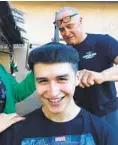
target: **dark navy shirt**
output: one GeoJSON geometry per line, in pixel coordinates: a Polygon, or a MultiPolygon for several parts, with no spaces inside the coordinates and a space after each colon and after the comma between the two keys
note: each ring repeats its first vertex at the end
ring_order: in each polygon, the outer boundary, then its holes
{"type": "Polygon", "coordinates": [[[81,109],[80,113],[73,119],[69,121],[65,122],[54,122],[45,117],[41,109],[38,109],[26,116],[26,119],[14,125],[1,134],[0,135],[0,145],[117,145],[116,141],[116,137],[111,127],[106,123],[96,116],[95,116],[88,112],[83,109],[81,109]]]}
{"type": "MultiPolygon", "coordinates": [[[[81,43],[77,45],[74,46],[74,48],[76,48],[79,53],[80,58],[79,67],[80,70],[84,69],[100,72],[113,66],[114,59],[118,56],[118,41],[108,35],[96,34],[88,34],[88,35],[85,40],[81,43]]],[[[107,114],[112,111],[113,111],[118,108],[118,99],[116,96],[116,90],[114,82],[105,82],[99,85],[97,84],[92,86],[88,88],[81,88],[77,87],[76,89],[75,98],[77,104],[82,107],[94,114],[100,116],[106,115],[107,114]]]]}

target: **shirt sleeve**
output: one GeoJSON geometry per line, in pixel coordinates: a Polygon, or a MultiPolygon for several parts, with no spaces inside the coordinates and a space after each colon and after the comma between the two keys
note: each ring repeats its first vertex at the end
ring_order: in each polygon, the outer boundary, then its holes
{"type": "Polygon", "coordinates": [[[105,36],[105,44],[106,50],[106,54],[105,54],[107,58],[109,63],[113,63],[115,58],[118,56],[118,40],[117,40],[109,35],[107,33],[105,36]]]}
{"type": "Polygon", "coordinates": [[[15,103],[19,102],[23,100],[32,94],[36,89],[35,85],[35,81],[33,72],[30,72],[25,78],[24,80],[16,85],[15,84],[14,91],[14,97],[15,103]]]}
{"type": "Polygon", "coordinates": [[[3,69],[6,76],[9,81],[11,86],[13,86],[10,88],[14,88],[14,86],[18,84],[18,83],[14,77],[8,72],[7,71],[1,64],[2,69],[3,69]]]}

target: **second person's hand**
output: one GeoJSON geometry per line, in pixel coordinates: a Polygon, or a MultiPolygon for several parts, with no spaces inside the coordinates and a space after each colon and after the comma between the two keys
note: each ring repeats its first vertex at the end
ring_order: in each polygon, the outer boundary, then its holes
{"type": "Polygon", "coordinates": [[[104,77],[102,73],[91,71],[84,69],[85,70],[78,71],[79,86],[82,88],[89,87],[95,84],[100,84],[104,82],[104,77]]]}
{"type": "Polygon", "coordinates": [[[15,124],[15,123],[25,119],[26,118],[22,117],[15,113],[9,114],[1,113],[0,116],[0,133],[7,129],[9,127],[13,124],[15,124]]]}

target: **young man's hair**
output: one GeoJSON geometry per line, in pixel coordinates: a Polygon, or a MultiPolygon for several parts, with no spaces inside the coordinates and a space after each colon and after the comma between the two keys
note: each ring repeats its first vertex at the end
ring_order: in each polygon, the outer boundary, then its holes
{"type": "Polygon", "coordinates": [[[53,42],[49,42],[51,43],[48,43],[32,50],[29,55],[28,59],[28,63],[31,70],[33,71],[34,65],[38,63],[52,64],[53,63],[70,63],[75,72],[79,71],[78,70],[79,55],[76,49],[71,46],[59,43],[53,42]]]}

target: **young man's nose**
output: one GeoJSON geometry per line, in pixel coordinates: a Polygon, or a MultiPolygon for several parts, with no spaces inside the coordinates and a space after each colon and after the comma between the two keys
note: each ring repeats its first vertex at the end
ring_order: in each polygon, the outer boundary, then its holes
{"type": "Polygon", "coordinates": [[[59,93],[59,85],[58,87],[57,83],[52,82],[50,85],[48,92],[50,97],[56,97],[59,93]]]}

